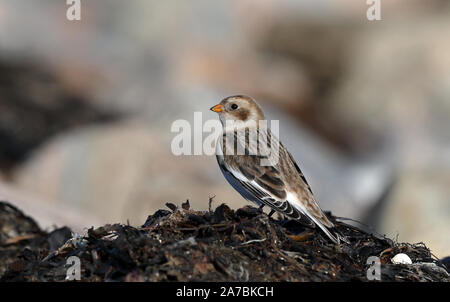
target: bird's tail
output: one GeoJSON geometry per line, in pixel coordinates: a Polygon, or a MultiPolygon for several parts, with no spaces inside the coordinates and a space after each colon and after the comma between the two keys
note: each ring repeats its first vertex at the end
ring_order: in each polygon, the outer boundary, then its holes
{"type": "Polygon", "coordinates": [[[309,213],[302,208],[297,205],[299,204],[294,204],[295,208],[296,208],[302,213],[306,216],[318,226],[335,244],[340,244],[341,239],[346,242],[345,237],[341,236],[335,229],[334,231],[334,226],[332,222],[328,220],[328,218],[322,213],[323,217],[320,219],[309,213]]]}
{"type": "Polygon", "coordinates": [[[340,241],[341,237],[337,232],[333,231],[334,227],[332,223],[330,221],[331,226],[329,227],[326,226],[317,219],[314,217],[308,215],[310,219],[312,219],[317,226],[336,244],[340,244],[340,241]]]}
{"type": "Polygon", "coordinates": [[[340,244],[341,239],[345,239],[337,232],[332,230],[334,229],[332,228],[330,228],[330,229],[320,223],[316,222],[316,226],[317,224],[323,232],[336,244],[340,244]]]}

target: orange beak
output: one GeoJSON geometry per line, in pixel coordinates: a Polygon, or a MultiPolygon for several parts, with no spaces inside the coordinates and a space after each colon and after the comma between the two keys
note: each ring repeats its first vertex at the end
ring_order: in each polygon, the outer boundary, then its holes
{"type": "Polygon", "coordinates": [[[210,109],[210,110],[218,113],[223,111],[222,109],[222,105],[220,104],[218,104],[216,105],[211,108],[210,109]]]}

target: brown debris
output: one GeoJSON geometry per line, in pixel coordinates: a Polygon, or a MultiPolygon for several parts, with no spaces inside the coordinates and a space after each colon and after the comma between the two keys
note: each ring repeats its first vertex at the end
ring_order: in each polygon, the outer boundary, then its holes
{"type": "Polygon", "coordinates": [[[142,227],[138,228],[127,225],[115,224],[91,229],[83,236],[68,238],[70,233],[66,227],[48,233],[41,231],[31,218],[25,216],[17,209],[6,203],[0,203],[0,281],[64,281],[66,277],[68,256],[77,256],[81,261],[81,281],[367,281],[367,257],[379,256],[382,264],[381,281],[450,281],[448,273],[443,265],[431,255],[430,251],[422,244],[395,243],[388,239],[370,234],[338,221],[333,216],[329,217],[336,225],[338,230],[350,242],[336,246],[317,230],[307,230],[292,221],[274,220],[257,209],[247,206],[235,211],[223,203],[213,211],[193,211],[186,202],[180,207],[170,204],[171,211],[161,210],[150,216],[142,227]],[[409,254],[414,265],[394,265],[389,260],[399,252],[409,254]],[[305,241],[292,240],[300,237],[306,230],[309,234],[305,241]]]}

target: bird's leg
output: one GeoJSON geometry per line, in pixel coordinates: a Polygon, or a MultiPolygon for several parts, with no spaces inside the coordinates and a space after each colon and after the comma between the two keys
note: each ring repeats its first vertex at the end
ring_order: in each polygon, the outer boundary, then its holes
{"type": "Polygon", "coordinates": [[[301,233],[296,235],[288,235],[292,240],[297,241],[307,241],[313,234],[314,236],[314,232],[309,231],[305,231],[301,233]]]}
{"type": "Polygon", "coordinates": [[[276,211],[273,209],[271,209],[270,213],[268,215],[270,218],[276,211]]]}

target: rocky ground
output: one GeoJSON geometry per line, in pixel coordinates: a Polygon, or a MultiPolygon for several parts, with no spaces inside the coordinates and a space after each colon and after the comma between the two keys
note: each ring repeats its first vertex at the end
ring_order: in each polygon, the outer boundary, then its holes
{"type": "Polygon", "coordinates": [[[193,211],[187,201],[179,207],[167,203],[168,210],[159,210],[149,217],[141,227],[119,224],[107,225],[97,228],[91,228],[83,235],[73,234],[69,228],[64,227],[48,232],[41,229],[34,221],[8,202],[0,202],[0,281],[65,281],[67,274],[67,259],[71,256],[77,256],[81,261],[81,281],[367,281],[368,256],[378,256],[381,261],[381,281],[450,281],[450,277],[445,262],[435,258],[424,244],[398,243],[378,235],[368,233],[345,223],[330,214],[330,218],[336,223],[338,231],[347,238],[348,242],[337,246],[328,241],[319,231],[306,230],[292,221],[271,218],[251,206],[233,210],[223,203],[213,211],[193,211]],[[412,264],[394,264],[390,261],[397,253],[405,253],[411,258],[412,264]]]}

